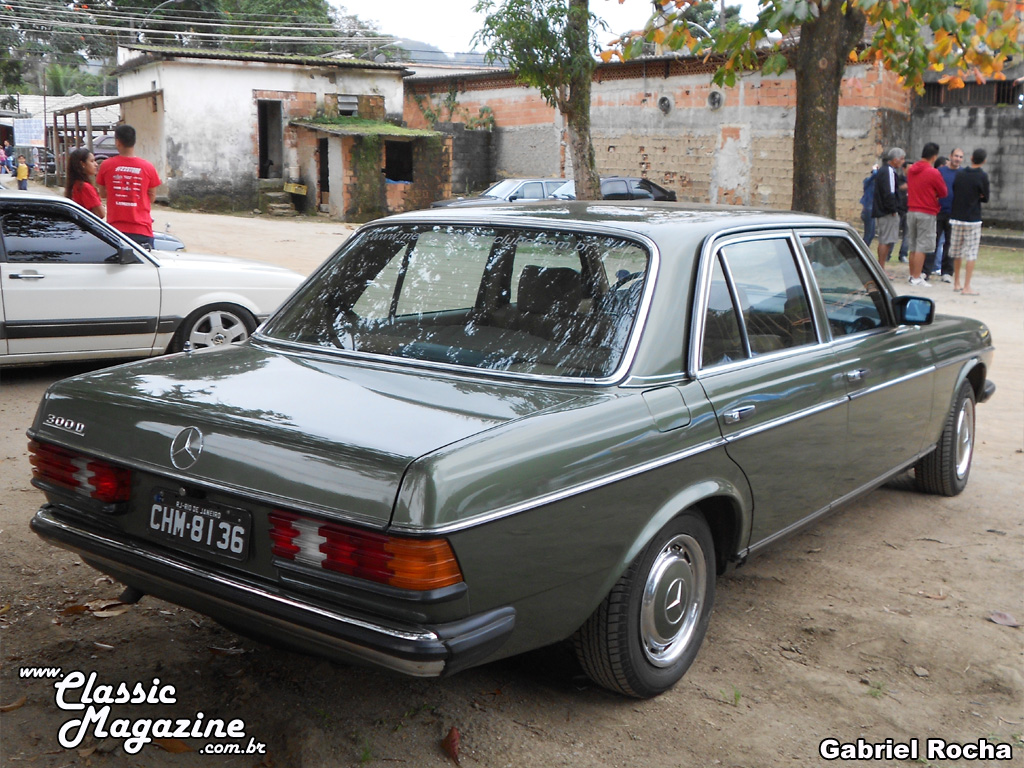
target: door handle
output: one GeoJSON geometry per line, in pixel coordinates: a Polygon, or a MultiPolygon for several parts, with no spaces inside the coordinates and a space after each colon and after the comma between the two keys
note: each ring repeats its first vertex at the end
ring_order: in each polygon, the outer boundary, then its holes
{"type": "Polygon", "coordinates": [[[9,276],[10,279],[35,280],[43,279],[45,275],[37,273],[11,273],[9,276]]]}
{"type": "Polygon", "coordinates": [[[734,424],[754,414],[757,406],[749,405],[726,411],[723,415],[724,422],[727,424],[734,424]]]}
{"type": "Polygon", "coordinates": [[[865,368],[850,370],[846,374],[847,381],[852,382],[856,382],[863,381],[866,377],[869,371],[865,368]]]}

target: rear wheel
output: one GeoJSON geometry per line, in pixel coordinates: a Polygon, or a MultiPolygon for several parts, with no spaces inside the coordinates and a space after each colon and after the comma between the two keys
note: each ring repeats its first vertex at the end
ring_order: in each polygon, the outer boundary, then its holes
{"type": "Polygon", "coordinates": [[[699,514],[687,513],[674,520],[658,533],[630,566],[595,612],[573,637],[574,650],[586,674],[599,685],[629,696],[648,698],[664,692],[680,679],[694,660],[706,634],[714,599],[716,571],[713,540],[706,521],[699,514]]]}
{"type": "Polygon", "coordinates": [[[934,450],[920,460],[915,467],[915,483],[919,490],[929,493],[948,496],[958,495],[967,485],[972,461],[975,436],[975,393],[969,381],[964,381],[961,385],[951,410],[948,415],[938,443],[934,450]]]}
{"type": "Polygon", "coordinates": [[[190,314],[178,329],[169,347],[169,352],[183,351],[185,342],[191,343],[192,349],[200,349],[234,343],[238,343],[247,339],[256,328],[256,320],[245,308],[225,304],[203,307],[190,314]]]}

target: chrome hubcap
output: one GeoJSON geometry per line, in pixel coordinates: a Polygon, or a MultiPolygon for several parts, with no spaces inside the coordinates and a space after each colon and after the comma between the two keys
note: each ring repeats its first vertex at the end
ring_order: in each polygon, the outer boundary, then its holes
{"type": "Polygon", "coordinates": [[[640,614],[640,630],[644,653],[653,666],[664,667],[672,665],[685,651],[697,628],[704,603],[708,576],[701,545],[692,536],[680,535],[675,537],[664,546],[652,566],[645,585],[640,614]]]}
{"type": "Polygon", "coordinates": [[[974,404],[970,399],[965,399],[957,417],[955,440],[956,440],[956,470],[957,478],[961,480],[965,478],[970,468],[973,449],[973,440],[975,413],[974,404]]]}
{"type": "Polygon", "coordinates": [[[200,317],[192,329],[188,339],[193,348],[197,349],[244,341],[248,336],[247,328],[239,317],[230,312],[215,310],[200,317]]]}

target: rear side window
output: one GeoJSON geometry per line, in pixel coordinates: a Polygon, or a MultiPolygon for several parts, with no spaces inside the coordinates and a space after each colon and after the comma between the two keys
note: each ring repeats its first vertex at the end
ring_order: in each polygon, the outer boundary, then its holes
{"type": "Polygon", "coordinates": [[[102,263],[117,260],[117,247],[99,237],[79,223],[68,213],[58,209],[33,206],[4,212],[2,216],[3,238],[8,262],[15,263],[102,263]]]}
{"type": "Polygon", "coordinates": [[[818,342],[806,289],[803,284],[789,240],[784,237],[729,243],[719,250],[713,266],[707,308],[705,314],[701,364],[705,367],[754,357],[818,342]]]}
{"type": "Polygon", "coordinates": [[[860,253],[848,239],[838,236],[804,236],[801,241],[811,263],[815,279],[820,289],[832,335],[836,337],[872,330],[888,324],[885,308],[885,296],[860,253]]]}

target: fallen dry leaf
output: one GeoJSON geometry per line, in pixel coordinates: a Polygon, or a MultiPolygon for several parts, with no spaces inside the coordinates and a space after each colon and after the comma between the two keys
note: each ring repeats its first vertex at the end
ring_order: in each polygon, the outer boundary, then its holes
{"type": "Polygon", "coordinates": [[[169,738],[154,738],[152,743],[170,753],[178,754],[195,751],[183,741],[179,739],[169,738]]]}
{"type": "Polygon", "coordinates": [[[8,603],[1,606],[0,607],[0,615],[6,614],[10,609],[12,604],[8,603]]]}
{"type": "Polygon", "coordinates": [[[93,616],[100,618],[107,618],[121,615],[131,610],[131,605],[119,604],[108,609],[94,611],[93,616]]]}
{"type": "Polygon", "coordinates": [[[20,708],[26,704],[27,700],[27,696],[22,696],[21,698],[10,704],[6,705],[0,705],[0,712],[8,712],[13,711],[20,708]]]}
{"type": "Polygon", "coordinates": [[[452,725],[446,737],[442,740],[441,745],[445,753],[458,765],[460,764],[459,752],[460,746],[460,733],[456,727],[452,725]]]}
{"type": "Polygon", "coordinates": [[[116,599],[106,599],[102,600],[89,601],[85,605],[88,610],[94,613],[110,610],[122,605],[124,604],[116,599]]]}
{"type": "Polygon", "coordinates": [[[918,591],[917,594],[922,597],[935,600],[943,600],[947,599],[948,595],[940,593],[936,595],[926,593],[922,591],[918,591]]]}
{"type": "Polygon", "coordinates": [[[238,655],[246,653],[246,650],[242,648],[223,648],[210,646],[208,649],[212,655],[238,655]]]}
{"type": "Polygon", "coordinates": [[[77,604],[79,605],[72,605],[67,607],[62,610],[62,614],[66,615],[79,614],[88,612],[89,608],[85,605],[77,604]]]}
{"type": "Polygon", "coordinates": [[[95,753],[97,748],[95,746],[91,747],[78,749],[79,756],[84,758],[90,756],[95,753]]]}
{"type": "Polygon", "coordinates": [[[1012,615],[1001,611],[994,611],[989,615],[989,620],[1000,625],[1016,628],[1021,626],[1012,615]]]}

